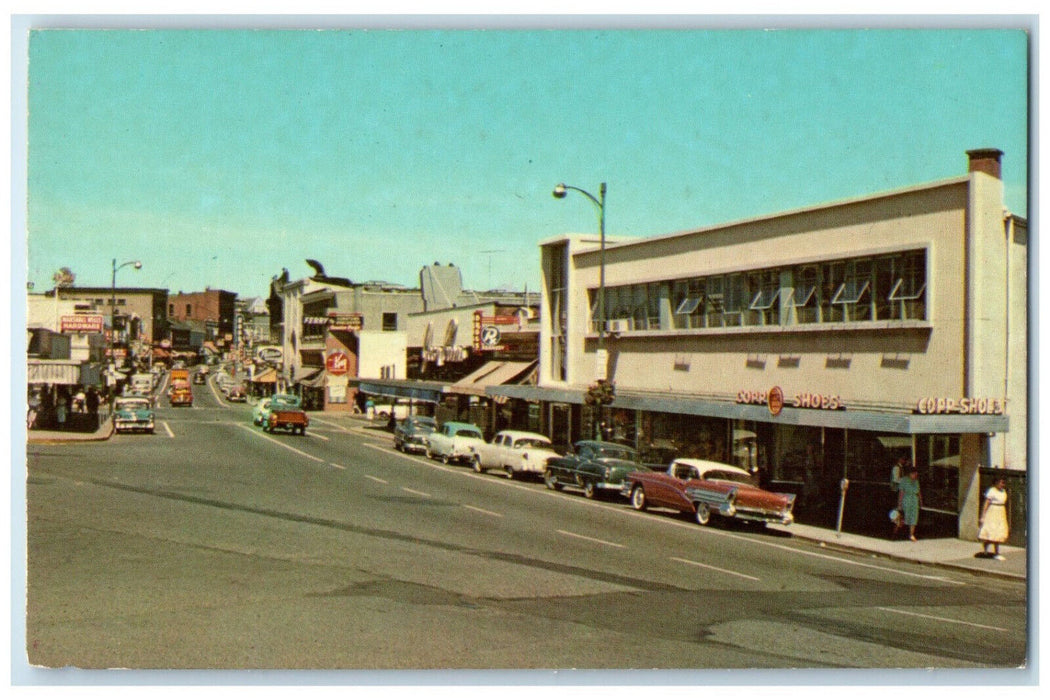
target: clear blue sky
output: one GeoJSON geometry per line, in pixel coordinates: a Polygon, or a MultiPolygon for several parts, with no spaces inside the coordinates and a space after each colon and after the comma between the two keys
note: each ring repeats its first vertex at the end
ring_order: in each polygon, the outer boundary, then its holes
{"type": "Polygon", "coordinates": [[[597,231],[596,209],[578,193],[556,201],[550,191],[560,181],[594,192],[606,180],[608,235],[652,236],[964,175],[967,148],[1002,148],[1007,207],[1027,217],[1028,41],[1019,30],[793,30],[782,31],[332,31],[37,31],[29,38],[28,279],[42,292],[60,266],[73,269],[78,285],[110,285],[111,261],[142,260],[143,270],[121,269],[117,284],[197,291],[209,286],[261,297],[283,266],[297,279],[312,274],[304,259],[320,259],[329,275],[416,285],[420,267],[434,261],[458,263],[470,288],[539,286],[538,241],[560,233],[597,231]]]}

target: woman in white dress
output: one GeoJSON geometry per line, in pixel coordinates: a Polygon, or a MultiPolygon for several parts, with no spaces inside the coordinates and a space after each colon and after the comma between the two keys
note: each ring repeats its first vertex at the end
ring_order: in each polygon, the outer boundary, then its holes
{"type": "Polygon", "coordinates": [[[993,485],[986,491],[984,504],[979,522],[980,526],[978,537],[983,546],[983,555],[990,555],[989,546],[994,547],[993,557],[999,561],[1005,558],[999,553],[999,546],[1009,538],[1009,528],[1006,510],[1007,494],[1005,487],[1006,479],[1001,477],[996,479],[993,485]]]}

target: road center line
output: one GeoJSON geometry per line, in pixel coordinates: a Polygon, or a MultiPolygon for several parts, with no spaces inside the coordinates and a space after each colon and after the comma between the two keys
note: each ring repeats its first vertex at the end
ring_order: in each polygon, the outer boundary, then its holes
{"type": "Polygon", "coordinates": [[[619,548],[624,548],[624,545],[594,538],[563,530],[557,530],[557,532],[564,535],[589,541],[619,548]]]}
{"type": "Polygon", "coordinates": [[[759,578],[734,571],[708,565],[695,561],[674,557],[670,557],[671,560],[682,563],[731,575],[754,581],[760,581],[759,578]]]}
{"type": "Polygon", "coordinates": [[[1010,632],[1010,630],[1003,628],[960,620],[907,611],[898,609],[883,607],[877,607],[876,609],[897,614],[917,617],[944,622],[970,626],[978,628],[1006,632],[1010,632]]]}
{"type": "Polygon", "coordinates": [[[260,433],[250,426],[240,425],[240,427],[259,437],[270,441],[279,446],[316,462],[325,462],[325,460],[309,454],[303,451],[285,444],[282,442],[262,433],[260,433]]]}
{"type": "Polygon", "coordinates": [[[338,469],[342,470],[346,470],[345,466],[330,462],[329,461],[330,466],[332,466],[338,469]]]}
{"type": "Polygon", "coordinates": [[[307,437],[321,439],[329,442],[330,438],[320,435],[314,432],[304,433],[307,437]]]}
{"type": "Polygon", "coordinates": [[[430,498],[431,496],[430,494],[405,487],[401,487],[402,490],[412,494],[417,495],[424,497],[430,498]]]}
{"type": "Polygon", "coordinates": [[[463,504],[463,507],[484,514],[495,517],[504,517],[503,514],[487,510],[473,506],[465,504],[463,504]]]}
{"type": "Polygon", "coordinates": [[[230,407],[216,388],[215,386],[215,382],[211,381],[211,377],[206,377],[206,385],[208,386],[216,400],[220,404],[220,408],[229,409],[230,407]]]}
{"type": "Polygon", "coordinates": [[[389,482],[383,479],[373,476],[365,474],[364,477],[382,484],[388,484],[389,482]]]}
{"type": "Polygon", "coordinates": [[[173,438],[175,437],[173,432],[167,422],[168,421],[162,421],[161,423],[163,426],[169,437],[169,438],[173,438]]]}

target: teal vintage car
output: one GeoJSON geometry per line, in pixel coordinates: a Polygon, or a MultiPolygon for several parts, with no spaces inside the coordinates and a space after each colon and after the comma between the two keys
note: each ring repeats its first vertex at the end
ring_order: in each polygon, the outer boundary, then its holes
{"type": "Polygon", "coordinates": [[[154,426],[155,416],[150,400],[145,397],[135,396],[117,397],[114,407],[114,429],[116,433],[133,432],[141,432],[154,433],[154,426]]]}

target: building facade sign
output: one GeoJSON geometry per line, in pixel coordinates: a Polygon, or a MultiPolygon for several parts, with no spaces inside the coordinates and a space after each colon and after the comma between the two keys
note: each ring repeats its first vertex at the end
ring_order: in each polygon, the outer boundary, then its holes
{"type": "Polygon", "coordinates": [[[343,352],[336,351],[327,356],[325,362],[325,366],[328,373],[334,375],[346,375],[349,369],[349,357],[343,352]]]}
{"type": "MultiPolygon", "coordinates": [[[[771,414],[775,416],[779,414],[788,401],[780,387],[774,387],[769,390],[742,390],[737,393],[736,402],[742,404],[764,405],[768,407],[771,414]]],[[[790,406],[794,408],[829,410],[838,410],[845,409],[845,404],[840,396],[823,394],[812,392],[803,392],[793,396],[790,400],[790,406]]]]}
{"type": "Polygon", "coordinates": [[[69,315],[61,317],[61,332],[80,333],[101,333],[104,327],[102,315],[69,315]]]}
{"type": "Polygon", "coordinates": [[[987,415],[1002,415],[1006,411],[1006,399],[974,398],[962,398],[958,399],[939,397],[926,397],[919,400],[916,407],[916,412],[923,415],[934,414],[987,415]]]}
{"type": "Polygon", "coordinates": [[[363,314],[359,313],[328,313],[329,326],[329,330],[334,331],[359,331],[363,329],[363,314]]]}

